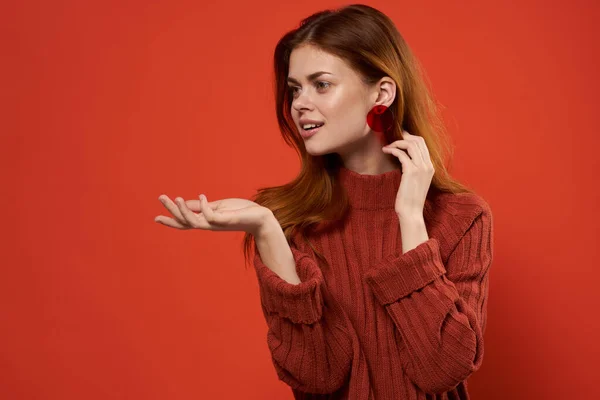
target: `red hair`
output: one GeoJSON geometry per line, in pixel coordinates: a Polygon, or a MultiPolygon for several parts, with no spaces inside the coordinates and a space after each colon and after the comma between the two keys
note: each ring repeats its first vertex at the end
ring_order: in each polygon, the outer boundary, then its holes
{"type": "MultiPolygon", "coordinates": [[[[450,175],[444,161],[452,157],[452,150],[437,107],[426,83],[426,77],[409,47],[389,17],[371,6],[354,4],[337,9],[318,12],[302,20],[298,28],[286,33],[277,43],[274,53],[274,84],[277,120],[283,139],[299,153],[301,160],[301,170],[294,180],[282,186],[260,188],[251,200],[270,209],[278,221],[289,243],[298,234],[306,241],[321,260],[325,261],[306,238],[307,232],[322,223],[339,221],[347,214],[348,204],[346,194],[337,182],[337,173],[342,159],[335,153],[315,157],[308,154],[291,116],[291,98],[287,83],[291,51],[301,45],[310,45],[341,58],[360,75],[365,84],[373,84],[386,75],[393,79],[397,87],[395,99],[389,108],[394,118],[394,126],[385,135],[386,144],[401,139],[402,130],[422,137],[426,142],[435,171],[428,196],[435,192],[461,193],[473,191],[455,180],[450,175]]],[[[254,240],[253,235],[246,233],[242,244],[246,263],[250,260],[249,254],[254,240]]],[[[397,159],[398,169],[402,164],[397,159]]]]}

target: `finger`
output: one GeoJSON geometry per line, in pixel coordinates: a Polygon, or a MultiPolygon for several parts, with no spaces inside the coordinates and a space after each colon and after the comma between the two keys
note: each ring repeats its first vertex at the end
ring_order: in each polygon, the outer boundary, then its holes
{"type": "Polygon", "coordinates": [[[423,157],[422,152],[416,141],[412,140],[408,140],[408,143],[407,150],[411,158],[415,165],[419,166],[423,166],[424,162],[425,162],[423,157]]]}
{"type": "Polygon", "coordinates": [[[184,225],[178,222],[175,219],[160,215],[154,218],[155,222],[156,222],[169,227],[185,230],[190,228],[188,225],[184,225]]]}
{"type": "MultiPolygon", "coordinates": [[[[410,134],[409,132],[405,131],[403,131],[403,136],[407,142],[417,145],[416,146],[417,151],[418,149],[418,154],[421,162],[418,163],[418,165],[423,165],[428,162],[425,154],[423,154],[423,147],[427,147],[421,145],[425,143],[424,142],[420,136],[410,134]]],[[[411,156],[412,158],[412,153],[411,156]]]]}
{"type": "Polygon", "coordinates": [[[222,225],[228,223],[227,219],[222,213],[214,212],[212,208],[207,205],[209,204],[205,195],[200,195],[200,209],[206,220],[209,224],[222,225]]]}
{"type": "Polygon", "coordinates": [[[421,150],[421,154],[426,165],[428,165],[432,166],[433,164],[431,160],[431,156],[424,138],[421,136],[416,135],[412,135],[405,131],[404,132],[406,133],[411,137],[415,139],[416,142],[419,146],[421,150]]]}
{"type": "Polygon", "coordinates": [[[423,159],[421,155],[421,151],[417,144],[413,142],[405,140],[401,140],[393,143],[383,148],[384,151],[391,149],[396,148],[406,149],[412,160],[414,164],[418,166],[423,165],[423,159]]]}
{"type": "Polygon", "coordinates": [[[424,139],[422,138],[417,142],[421,145],[422,151],[422,153],[425,159],[425,163],[428,165],[433,166],[433,165],[429,151],[426,143],[424,139]]]}
{"type": "Polygon", "coordinates": [[[185,203],[183,199],[178,196],[175,201],[181,213],[189,225],[195,228],[200,228],[199,221],[199,217],[188,208],[185,203]]]}
{"type": "Polygon", "coordinates": [[[162,195],[158,197],[160,201],[175,218],[180,224],[186,225],[188,223],[187,222],[181,213],[178,207],[169,197],[165,195],[162,195]]]}
{"type": "Polygon", "coordinates": [[[423,159],[424,164],[427,165],[432,165],[432,163],[428,149],[426,143],[421,139],[417,140],[417,144],[421,150],[420,153],[423,159]]]}
{"type": "Polygon", "coordinates": [[[416,166],[408,155],[402,150],[401,149],[392,147],[393,148],[384,148],[384,152],[390,153],[398,157],[398,158],[402,164],[403,168],[416,168],[416,166]]]}
{"type": "MultiPolygon", "coordinates": [[[[195,212],[201,212],[200,201],[198,200],[186,200],[185,202],[187,207],[192,211],[195,212]]],[[[219,206],[220,201],[222,200],[216,200],[218,201],[209,202],[205,203],[213,210],[216,210],[219,206]]]]}

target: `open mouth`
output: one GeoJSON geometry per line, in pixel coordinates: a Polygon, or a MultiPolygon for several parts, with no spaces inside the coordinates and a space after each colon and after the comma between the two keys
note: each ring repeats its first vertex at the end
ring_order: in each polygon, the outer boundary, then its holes
{"type": "Polygon", "coordinates": [[[311,132],[315,131],[319,128],[324,125],[324,123],[320,123],[322,124],[311,125],[306,128],[303,125],[302,130],[305,132],[311,132]]]}

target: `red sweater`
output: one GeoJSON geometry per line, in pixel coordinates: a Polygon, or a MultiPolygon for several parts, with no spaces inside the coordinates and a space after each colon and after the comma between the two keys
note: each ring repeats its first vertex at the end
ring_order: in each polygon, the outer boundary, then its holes
{"type": "Polygon", "coordinates": [[[493,251],[492,214],[486,201],[474,194],[436,194],[427,198],[423,214],[430,240],[403,254],[400,227],[394,206],[402,174],[400,169],[377,175],[362,175],[342,167],[340,171],[340,183],[345,187],[350,199],[351,209],[347,217],[332,229],[314,232],[308,237],[318,251],[325,256],[330,267],[324,266],[308,246],[294,236],[291,247],[301,284],[288,283],[267,267],[256,252],[254,262],[260,289],[261,306],[268,326],[267,342],[278,377],[290,386],[295,399],[401,400],[406,399],[469,399],[466,379],[481,366],[484,352],[483,334],[485,329],[490,269],[493,251]]]}

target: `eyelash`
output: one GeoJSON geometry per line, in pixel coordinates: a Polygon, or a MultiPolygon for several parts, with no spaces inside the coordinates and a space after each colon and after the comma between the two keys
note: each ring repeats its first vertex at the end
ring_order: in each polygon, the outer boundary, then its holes
{"type": "MultiPolygon", "coordinates": [[[[295,94],[295,89],[297,89],[297,87],[289,87],[289,91],[292,96],[295,94]]],[[[326,87],[327,89],[330,85],[330,83],[323,81],[317,81],[314,83],[318,84],[323,83],[327,85],[326,87]]]]}

